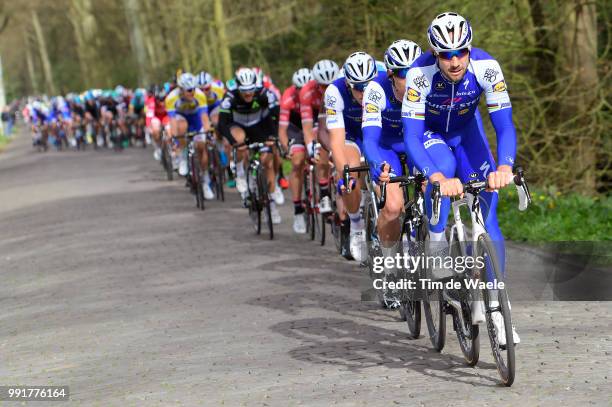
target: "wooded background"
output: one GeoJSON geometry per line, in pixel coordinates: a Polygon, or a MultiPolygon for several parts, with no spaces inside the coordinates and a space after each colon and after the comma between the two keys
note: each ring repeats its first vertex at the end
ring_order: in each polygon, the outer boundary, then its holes
{"type": "MultiPolygon", "coordinates": [[[[385,49],[396,38],[412,39],[427,49],[426,30],[431,21],[439,12],[457,11],[471,22],[474,34],[473,45],[486,50],[500,62],[510,91],[519,138],[518,162],[528,170],[529,177],[541,186],[591,195],[610,192],[611,181],[612,141],[610,123],[610,16],[612,2],[604,0],[506,0],[496,3],[473,0],[427,2],[412,0],[383,1],[373,0],[173,0],[19,0],[0,0],[0,50],[8,99],[30,94],[53,94],[122,85],[134,87],[167,81],[178,68],[196,72],[204,69],[223,79],[228,79],[238,64],[261,65],[281,88],[290,84],[290,76],[298,67],[309,66],[321,58],[335,59],[340,65],[353,50],[365,50],[381,60],[385,49]]],[[[487,119],[488,133],[494,145],[494,134],[487,119]]]]}

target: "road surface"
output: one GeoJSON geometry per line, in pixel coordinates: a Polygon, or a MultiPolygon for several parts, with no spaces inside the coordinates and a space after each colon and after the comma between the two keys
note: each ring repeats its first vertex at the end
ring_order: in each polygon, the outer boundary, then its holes
{"type": "MultiPolygon", "coordinates": [[[[282,209],[283,220],[273,242],[255,235],[234,191],[229,193],[227,203],[212,202],[200,213],[181,181],[165,182],[160,166],[152,159],[151,150],[131,149],[124,152],[33,152],[25,135],[14,141],[0,156],[0,269],[3,277],[0,292],[0,385],[70,385],[70,405],[104,406],[444,406],[570,406],[610,406],[612,334],[610,302],[514,301],[513,318],[523,341],[517,349],[517,377],[513,388],[500,388],[487,337],[481,340],[481,361],[476,369],[465,366],[450,324],[447,346],[441,354],[433,352],[426,336],[410,341],[396,312],[381,310],[376,303],[360,300],[369,283],[365,272],[357,264],[340,259],[329,244],[323,248],[292,232],[290,199],[282,209]]],[[[523,270],[527,254],[518,248],[508,250],[509,271],[523,270]]]]}

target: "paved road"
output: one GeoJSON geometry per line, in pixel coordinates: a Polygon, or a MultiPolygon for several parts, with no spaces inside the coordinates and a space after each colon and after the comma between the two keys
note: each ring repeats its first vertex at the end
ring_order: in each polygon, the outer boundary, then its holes
{"type": "MultiPolygon", "coordinates": [[[[0,384],[70,385],[71,404],[102,406],[244,406],[422,406],[490,405],[495,406],[610,406],[612,351],[611,302],[514,302],[513,315],[523,341],[517,352],[517,380],[512,388],[500,387],[487,342],[482,342],[481,362],[477,368],[464,367],[456,341],[449,336],[448,347],[440,354],[433,352],[426,337],[408,341],[405,326],[394,313],[379,309],[375,303],[359,300],[369,284],[362,269],[335,256],[330,246],[322,248],[290,232],[290,207],[283,207],[284,222],[274,243],[254,235],[233,191],[225,204],[211,203],[205,212],[197,211],[180,181],[166,182],[149,151],[33,153],[23,136],[0,155],[0,269],[2,277],[0,292],[0,384]]],[[[513,265],[526,253],[512,249],[508,256],[513,265]]]]}

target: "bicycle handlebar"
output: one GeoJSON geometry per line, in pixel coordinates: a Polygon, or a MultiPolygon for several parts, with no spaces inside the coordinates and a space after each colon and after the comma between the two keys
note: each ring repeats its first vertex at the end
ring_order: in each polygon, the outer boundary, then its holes
{"type": "MultiPolygon", "coordinates": [[[[531,197],[522,167],[517,167],[516,173],[513,177],[512,182],[516,187],[519,200],[518,207],[519,211],[525,211],[531,202],[531,197]]],[[[442,196],[440,190],[440,186],[438,182],[434,182],[431,196],[432,204],[432,216],[430,220],[430,225],[438,225],[440,214],[440,205],[442,196]]],[[[486,181],[479,181],[475,180],[462,184],[464,192],[478,194],[488,186],[486,181]]]]}
{"type": "Polygon", "coordinates": [[[351,167],[347,164],[344,165],[343,175],[344,183],[346,190],[347,193],[351,193],[350,180],[350,173],[353,172],[368,172],[371,168],[367,165],[363,165],[355,167],[351,167]]]}

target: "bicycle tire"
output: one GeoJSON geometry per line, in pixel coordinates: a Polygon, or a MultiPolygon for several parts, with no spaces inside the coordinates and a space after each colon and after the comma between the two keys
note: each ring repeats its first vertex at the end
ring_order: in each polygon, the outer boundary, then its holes
{"type": "Polygon", "coordinates": [[[225,201],[224,195],[225,172],[224,168],[221,164],[220,154],[219,150],[215,148],[215,165],[214,170],[215,168],[216,190],[216,194],[217,200],[225,201]]]}
{"type": "Polygon", "coordinates": [[[310,240],[314,240],[315,236],[314,222],[313,217],[313,209],[311,206],[310,176],[310,172],[307,165],[304,167],[303,188],[303,200],[302,198],[306,219],[306,231],[309,236],[310,240]]]}
{"type": "MultiPolygon", "coordinates": [[[[459,344],[461,351],[468,366],[474,366],[478,363],[480,350],[479,329],[478,325],[472,323],[471,310],[471,305],[473,297],[471,290],[466,287],[464,282],[459,292],[461,308],[461,318],[457,313],[456,309],[452,307],[452,313],[453,325],[459,344]]],[[[455,242],[450,248],[450,256],[454,259],[463,255],[462,253],[456,231],[453,231],[454,236],[450,239],[455,242]]],[[[473,278],[473,270],[467,270],[465,277],[470,279],[473,278]]],[[[460,264],[454,261],[453,264],[460,264]]]]}
{"type": "Polygon", "coordinates": [[[312,220],[314,228],[314,237],[312,240],[320,241],[321,237],[321,226],[319,214],[319,210],[318,205],[320,198],[318,194],[318,182],[316,173],[316,169],[314,166],[311,172],[310,183],[310,204],[312,211],[312,220]]]}
{"type": "MultiPolygon", "coordinates": [[[[412,296],[405,292],[405,298],[401,301],[400,313],[407,324],[409,337],[413,339],[420,338],[422,317],[422,310],[421,301],[418,299],[414,299],[415,294],[414,290],[412,296]]],[[[422,223],[427,221],[422,217],[421,225],[417,230],[417,242],[425,242],[428,232],[427,227],[422,223]]],[[[405,228],[403,234],[407,234],[407,240],[410,241],[410,237],[411,231],[405,228]]],[[[410,273],[413,278],[416,273],[410,273]]],[[[419,244],[418,249],[423,248],[419,244]]],[[[418,255],[422,255],[419,249],[418,255]]],[[[400,236],[402,242],[405,240],[400,236]]]]}
{"type": "Polygon", "coordinates": [[[246,172],[247,184],[247,189],[249,204],[248,203],[249,216],[253,225],[255,231],[258,236],[261,232],[261,210],[259,206],[258,191],[256,190],[254,191],[250,188],[251,184],[255,184],[249,179],[253,176],[250,170],[246,172]]]}
{"type": "MultiPolygon", "coordinates": [[[[433,347],[436,351],[441,352],[445,345],[446,339],[446,316],[445,307],[442,290],[428,288],[423,290],[423,309],[425,316],[430,341],[433,347]]],[[[425,249],[428,243],[428,233],[429,229],[427,220],[424,216],[417,234],[417,241],[424,246],[421,246],[425,249]]],[[[420,268],[419,271],[422,276],[424,270],[420,268]]]]}
{"type": "Polygon", "coordinates": [[[203,188],[201,174],[201,166],[200,162],[197,157],[197,154],[193,154],[192,158],[192,162],[193,166],[192,169],[193,174],[192,176],[192,180],[195,184],[196,199],[197,207],[204,211],[205,207],[205,201],[203,188]]]}
{"type": "Polygon", "coordinates": [[[274,236],[273,224],[271,214],[271,202],[269,194],[267,178],[265,168],[259,167],[257,172],[258,176],[258,181],[259,191],[261,191],[260,197],[261,203],[261,207],[265,210],[267,223],[269,231],[269,236],[270,240],[273,240],[274,236]]]}
{"type": "Polygon", "coordinates": [[[173,180],[174,172],[172,158],[171,152],[171,148],[167,143],[164,147],[163,151],[163,155],[165,158],[165,167],[167,179],[168,181],[172,181],[173,180]]]}
{"type": "MultiPolygon", "coordinates": [[[[491,301],[489,290],[485,289],[482,291],[485,308],[486,323],[494,359],[503,384],[507,387],[511,386],[515,379],[515,347],[507,345],[503,347],[497,343],[496,331],[491,314],[497,310],[491,310],[490,299],[491,301]],[[505,358],[501,354],[505,352],[505,358]]],[[[500,265],[494,245],[490,238],[487,234],[483,234],[477,239],[476,258],[482,255],[483,260],[486,252],[489,259],[488,261],[493,269],[494,275],[498,282],[504,281],[500,265]]],[[[513,344],[512,320],[509,305],[507,293],[505,289],[497,290],[499,306],[499,312],[501,313],[504,323],[504,329],[506,337],[506,344],[513,344]]],[[[486,270],[481,269],[480,278],[486,278],[486,270]]]]}

